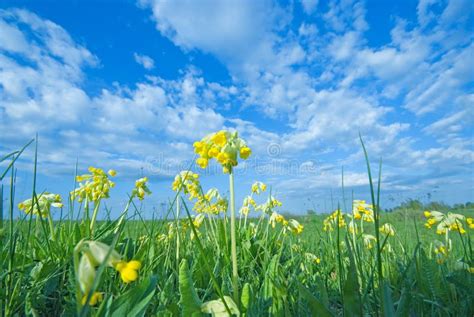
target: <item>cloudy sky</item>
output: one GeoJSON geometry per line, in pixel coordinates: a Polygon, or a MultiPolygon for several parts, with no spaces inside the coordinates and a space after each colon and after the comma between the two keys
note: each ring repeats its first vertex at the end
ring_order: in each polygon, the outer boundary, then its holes
{"type": "MultiPolygon", "coordinates": [[[[367,199],[368,182],[358,134],[363,136],[374,166],[383,159],[382,186],[384,204],[389,205],[407,198],[436,199],[452,203],[474,199],[474,167],[473,124],[474,84],[473,3],[467,0],[339,1],[308,0],[283,2],[261,1],[163,1],[159,0],[121,1],[7,1],[0,2],[0,154],[4,155],[39,135],[39,190],[66,193],[71,189],[76,162],[81,173],[90,165],[118,170],[118,186],[109,204],[118,207],[138,176],[149,175],[153,194],[146,204],[148,209],[156,208],[170,196],[170,179],[180,170],[188,167],[193,157],[192,142],[206,134],[222,128],[238,130],[253,150],[253,158],[239,166],[237,179],[240,196],[255,179],[267,182],[289,210],[303,212],[310,207],[325,211],[340,196],[342,167],[346,190],[367,199]]],[[[18,165],[17,200],[31,193],[33,148],[29,147],[18,165]]],[[[203,177],[204,186],[218,186],[225,192],[228,179],[213,167],[203,177]]]]}

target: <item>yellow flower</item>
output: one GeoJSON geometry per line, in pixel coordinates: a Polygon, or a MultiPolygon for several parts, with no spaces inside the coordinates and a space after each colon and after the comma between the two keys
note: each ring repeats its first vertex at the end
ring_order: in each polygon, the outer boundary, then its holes
{"type": "Polygon", "coordinates": [[[321,263],[321,259],[317,256],[311,253],[305,253],[305,256],[307,260],[315,264],[319,264],[321,263]]]}
{"type": "Polygon", "coordinates": [[[229,160],[229,156],[228,154],[224,152],[220,152],[216,157],[218,162],[224,165],[225,164],[227,164],[229,160]]]}
{"type": "Polygon", "coordinates": [[[203,169],[205,169],[207,167],[208,163],[208,159],[204,158],[201,157],[196,160],[196,164],[203,169]]]}
{"type": "Polygon", "coordinates": [[[394,236],[395,235],[395,231],[394,227],[390,224],[389,223],[385,223],[384,225],[380,227],[380,232],[382,233],[390,236],[394,236]]]}
{"type": "MultiPolygon", "coordinates": [[[[446,229],[437,229],[436,232],[436,234],[441,235],[446,234],[446,229]]],[[[431,228],[431,226],[427,227],[430,228],[431,228]]],[[[427,225],[426,223],[425,226],[427,225]]]]}
{"type": "Polygon", "coordinates": [[[251,155],[251,149],[248,147],[242,147],[240,150],[240,157],[245,160],[246,159],[251,155]]]}
{"type": "Polygon", "coordinates": [[[221,147],[223,147],[226,143],[227,142],[226,131],[220,131],[216,133],[211,137],[211,141],[221,147]]]}
{"type": "Polygon", "coordinates": [[[204,214],[200,214],[196,216],[193,220],[193,224],[196,229],[199,229],[204,220],[205,216],[204,214]]]}
{"type": "Polygon", "coordinates": [[[431,217],[431,212],[429,211],[424,211],[424,215],[426,219],[427,218],[431,217]]]}
{"type": "Polygon", "coordinates": [[[135,187],[132,192],[132,196],[136,196],[140,199],[138,200],[143,200],[145,196],[145,195],[149,195],[152,193],[151,192],[147,186],[148,178],[146,177],[145,177],[138,179],[135,183],[135,187]]]}
{"type": "Polygon", "coordinates": [[[251,189],[252,193],[259,194],[265,191],[267,187],[265,184],[259,181],[258,181],[253,184],[252,183],[251,189]]]}
{"type": "Polygon", "coordinates": [[[120,274],[121,280],[125,283],[129,283],[135,281],[138,277],[138,273],[137,271],[141,268],[141,264],[139,261],[133,260],[129,262],[123,261],[121,261],[116,264],[115,263],[115,268],[120,274]]]}
{"type": "Polygon", "coordinates": [[[468,217],[467,219],[466,217],[466,221],[468,225],[468,226],[470,229],[474,229],[474,219],[470,217],[468,217]]]}
{"type": "Polygon", "coordinates": [[[198,141],[196,142],[194,142],[193,146],[195,150],[195,153],[200,154],[201,154],[203,149],[204,149],[205,145],[204,142],[198,141]]]}
{"type": "Polygon", "coordinates": [[[33,199],[28,199],[18,204],[18,209],[28,214],[32,213],[34,215],[38,215],[44,218],[48,217],[50,214],[51,207],[59,208],[63,207],[62,200],[60,196],[61,195],[45,192],[35,197],[39,200],[33,203],[33,199]]]}
{"type": "Polygon", "coordinates": [[[108,171],[108,173],[110,176],[114,177],[118,174],[117,173],[115,170],[111,169],[108,171]]]}
{"type": "MultiPolygon", "coordinates": [[[[91,296],[90,301],[89,299],[89,304],[90,306],[94,306],[103,300],[103,294],[99,292],[94,292],[91,296]]],[[[82,305],[85,305],[87,300],[88,294],[87,294],[83,296],[82,301],[82,305]]]]}
{"type": "Polygon", "coordinates": [[[110,169],[109,174],[105,173],[103,169],[92,167],[88,169],[91,174],[80,175],[76,177],[76,181],[80,183],[78,188],[71,192],[72,199],[77,199],[78,202],[82,202],[85,198],[89,201],[97,202],[104,198],[109,198],[109,194],[110,188],[114,187],[115,183],[109,180],[108,175],[114,176],[115,171],[111,170],[110,169]]]}
{"type": "Polygon", "coordinates": [[[208,152],[208,156],[212,158],[213,158],[217,157],[219,153],[219,149],[216,147],[212,147],[208,152]]]}
{"type": "Polygon", "coordinates": [[[363,234],[363,240],[364,244],[367,249],[372,249],[376,240],[376,239],[373,235],[367,234],[363,234]]]}
{"type": "Polygon", "coordinates": [[[290,219],[288,223],[288,226],[293,233],[296,234],[301,234],[303,231],[304,227],[299,222],[294,219],[290,219]]]}
{"type": "Polygon", "coordinates": [[[237,166],[238,162],[238,154],[243,159],[247,159],[251,152],[242,139],[238,137],[238,133],[222,130],[206,136],[201,140],[194,143],[194,148],[199,157],[196,162],[201,168],[207,168],[209,160],[214,158],[217,162],[221,164],[223,169],[224,173],[231,173],[233,167],[237,166]]]}

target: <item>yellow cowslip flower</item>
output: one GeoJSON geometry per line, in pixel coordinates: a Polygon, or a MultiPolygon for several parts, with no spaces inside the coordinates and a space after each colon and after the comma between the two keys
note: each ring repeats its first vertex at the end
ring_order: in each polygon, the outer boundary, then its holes
{"type": "Polygon", "coordinates": [[[77,199],[78,202],[82,202],[85,198],[89,201],[97,202],[101,199],[105,198],[109,198],[109,194],[110,188],[114,188],[115,184],[114,182],[110,181],[108,176],[115,176],[116,172],[112,170],[109,171],[109,174],[105,173],[102,169],[93,167],[89,167],[89,174],[80,175],[76,177],[76,181],[79,182],[79,187],[70,193],[72,198],[73,199],[77,199]]]}
{"type": "Polygon", "coordinates": [[[460,223],[456,222],[456,223],[451,224],[449,228],[453,231],[457,231],[462,234],[465,234],[466,232],[465,230],[460,223]]]}
{"type": "Polygon", "coordinates": [[[237,132],[231,132],[224,130],[222,130],[215,133],[205,136],[202,140],[198,141],[193,144],[195,151],[199,156],[196,161],[196,164],[203,169],[208,166],[209,160],[214,159],[222,166],[224,173],[232,173],[232,168],[238,165],[238,155],[245,160],[250,156],[251,150],[241,138],[239,138],[237,132]]]}
{"type": "MultiPolygon", "coordinates": [[[[91,306],[95,306],[96,305],[103,300],[103,293],[98,292],[94,292],[91,296],[89,301],[89,305],[91,306]]],[[[82,305],[85,305],[87,300],[88,294],[85,294],[82,299],[82,305]]]]}
{"type": "Polygon", "coordinates": [[[37,196],[38,201],[32,199],[28,199],[18,204],[18,209],[21,210],[27,214],[39,215],[43,218],[47,218],[50,214],[51,207],[59,208],[63,207],[62,200],[59,194],[54,194],[45,192],[37,196]]]}
{"type": "Polygon", "coordinates": [[[217,145],[221,147],[223,147],[225,144],[226,146],[227,140],[226,131],[219,131],[211,136],[211,141],[217,145]]]}
{"type": "Polygon", "coordinates": [[[431,217],[431,212],[429,211],[424,211],[424,215],[426,219],[427,218],[431,217]]]}
{"type": "Polygon", "coordinates": [[[240,157],[243,159],[247,159],[251,154],[251,149],[248,147],[244,147],[240,149],[240,157]]]}
{"type": "Polygon", "coordinates": [[[263,183],[259,181],[256,182],[251,185],[251,189],[252,193],[257,194],[257,195],[266,190],[267,186],[263,183]]]}
{"type": "Polygon", "coordinates": [[[379,230],[382,233],[390,236],[394,236],[395,235],[395,231],[394,227],[390,224],[388,223],[386,223],[380,227],[379,230]]]}
{"type": "Polygon", "coordinates": [[[197,229],[199,229],[203,222],[205,217],[205,214],[198,214],[198,215],[194,217],[193,222],[194,227],[197,229]]]}
{"type": "Polygon", "coordinates": [[[285,220],[284,217],[276,212],[273,212],[270,217],[269,220],[269,222],[273,229],[274,227],[275,229],[276,223],[283,222],[285,220]]]}
{"type": "Polygon", "coordinates": [[[357,227],[355,222],[353,221],[355,220],[351,220],[348,225],[348,229],[349,233],[358,233],[358,227],[357,227]]]}
{"type": "Polygon", "coordinates": [[[376,239],[373,235],[367,234],[363,234],[363,240],[364,244],[367,249],[372,249],[376,240],[376,239]]]}
{"type": "Polygon", "coordinates": [[[446,255],[447,253],[446,247],[443,245],[439,245],[441,246],[436,247],[434,251],[436,255],[437,254],[441,254],[446,255]]]}
{"type": "Polygon", "coordinates": [[[132,196],[135,196],[139,198],[139,200],[143,200],[145,196],[145,195],[149,195],[152,193],[151,192],[147,186],[148,179],[146,176],[135,181],[135,187],[132,191],[132,196]]]}
{"type": "Polygon", "coordinates": [[[184,170],[175,176],[172,186],[173,191],[177,191],[182,190],[184,194],[189,195],[189,199],[192,200],[201,196],[201,189],[199,179],[199,175],[188,170],[184,170]]]}
{"type": "MultiPolygon", "coordinates": [[[[436,234],[441,235],[442,235],[446,234],[447,230],[445,229],[437,229],[436,232],[436,234]]],[[[429,228],[431,228],[430,226],[429,228]]]]}
{"type": "Polygon", "coordinates": [[[444,263],[448,257],[449,253],[449,248],[443,243],[436,240],[434,242],[435,247],[434,248],[434,252],[436,260],[437,263],[440,264],[444,263]]]}
{"type": "Polygon", "coordinates": [[[305,257],[306,259],[314,264],[319,264],[321,263],[321,259],[317,256],[311,253],[307,252],[306,254],[305,252],[305,257]]]}
{"type": "Polygon", "coordinates": [[[472,229],[474,229],[474,219],[470,217],[467,217],[466,219],[466,223],[467,223],[469,228],[472,229]]]}
{"type": "Polygon", "coordinates": [[[201,157],[196,160],[196,163],[200,168],[205,169],[208,165],[208,159],[206,158],[201,157]]]}
{"type": "Polygon", "coordinates": [[[300,234],[303,232],[304,226],[298,222],[298,221],[294,219],[290,219],[288,222],[288,226],[291,231],[295,234],[300,234]]]}
{"type": "Polygon", "coordinates": [[[324,219],[323,224],[323,230],[326,231],[334,231],[333,226],[338,226],[341,228],[346,226],[346,223],[344,218],[344,214],[339,210],[335,210],[334,212],[324,219]]]}
{"type": "Polygon", "coordinates": [[[220,153],[218,148],[216,147],[211,147],[208,152],[208,156],[211,158],[216,158],[219,154],[220,153]]]}
{"type": "Polygon", "coordinates": [[[125,283],[129,283],[135,281],[138,277],[138,272],[137,272],[141,267],[141,262],[140,262],[136,260],[133,260],[129,262],[123,261],[121,261],[115,264],[115,268],[120,274],[121,279],[125,283]]]}
{"type": "Polygon", "coordinates": [[[118,174],[117,173],[115,170],[111,169],[108,171],[108,173],[110,176],[114,177],[118,174]]]}
{"type": "Polygon", "coordinates": [[[251,205],[254,209],[258,206],[252,196],[248,196],[244,199],[243,204],[240,210],[240,213],[245,215],[246,216],[250,213],[250,209],[251,205]]]}
{"type": "Polygon", "coordinates": [[[199,213],[214,214],[218,214],[227,210],[228,203],[227,199],[223,198],[219,193],[217,189],[213,188],[209,190],[203,195],[199,195],[197,200],[193,208],[193,210],[199,213]]]}
{"type": "Polygon", "coordinates": [[[266,214],[270,216],[272,216],[273,213],[276,208],[282,206],[282,202],[277,199],[273,196],[269,196],[269,197],[266,202],[262,204],[255,207],[255,210],[257,210],[261,211],[266,214]]]}

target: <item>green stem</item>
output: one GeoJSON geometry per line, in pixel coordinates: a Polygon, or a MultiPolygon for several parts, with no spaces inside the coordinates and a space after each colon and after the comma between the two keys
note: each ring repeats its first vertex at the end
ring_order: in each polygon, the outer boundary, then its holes
{"type": "Polygon", "coordinates": [[[95,224],[100,204],[100,200],[96,201],[95,203],[92,218],[90,224],[90,230],[91,236],[92,236],[94,229],[95,224]]]}
{"type": "Polygon", "coordinates": [[[237,305],[240,306],[239,294],[238,285],[238,275],[237,254],[236,239],[235,216],[235,201],[234,182],[234,178],[232,170],[229,175],[230,193],[230,199],[231,219],[230,223],[231,227],[231,246],[232,268],[232,276],[233,290],[234,300],[237,305]]]}
{"type": "Polygon", "coordinates": [[[55,241],[55,235],[53,222],[51,214],[49,214],[48,217],[48,221],[50,232],[50,236],[52,241],[55,241]]]}
{"type": "Polygon", "coordinates": [[[179,268],[179,264],[180,238],[179,225],[180,207],[179,203],[180,199],[179,195],[176,200],[176,259],[178,268],[179,268]]]}

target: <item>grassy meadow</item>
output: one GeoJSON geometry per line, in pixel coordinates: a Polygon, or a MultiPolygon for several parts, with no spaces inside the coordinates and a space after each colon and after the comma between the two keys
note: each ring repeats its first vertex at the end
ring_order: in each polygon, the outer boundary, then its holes
{"type": "Polygon", "coordinates": [[[280,213],[281,203],[261,181],[253,185],[244,201],[235,201],[233,191],[235,179],[231,169],[251,154],[246,144],[235,134],[220,131],[195,143],[198,167],[206,168],[209,161],[214,160],[223,167],[223,174],[229,177],[229,188],[210,189],[201,187],[198,173],[182,171],[170,185],[176,193],[169,205],[166,219],[143,219],[139,202],[151,194],[145,177],[136,181],[130,192],[128,202],[118,218],[110,219],[102,206],[114,186],[114,179],[119,171],[91,168],[87,171],[78,171],[76,188],[68,197],[42,192],[33,183],[31,199],[21,202],[15,200],[15,162],[22,154],[22,149],[4,157],[1,173],[2,199],[0,238],[0,316],[263,316],[474,316],[473,209],[443,211],[406,209],[388,213],[379,206],[378,178],[372,179],[368,168],[372,201],[353,200],[352,206],[337,208],[333,213],[293,217],[280,213]],[[51,212],[61,210],[61,220],[52,220],[51,212]],[[20,219],[13,216],[19,208],[22,212],[20,219]],[[257,195],[265,202],[256,204],[257,195]],[[229,197],[220,194],[228,191],[229,197]]]}

